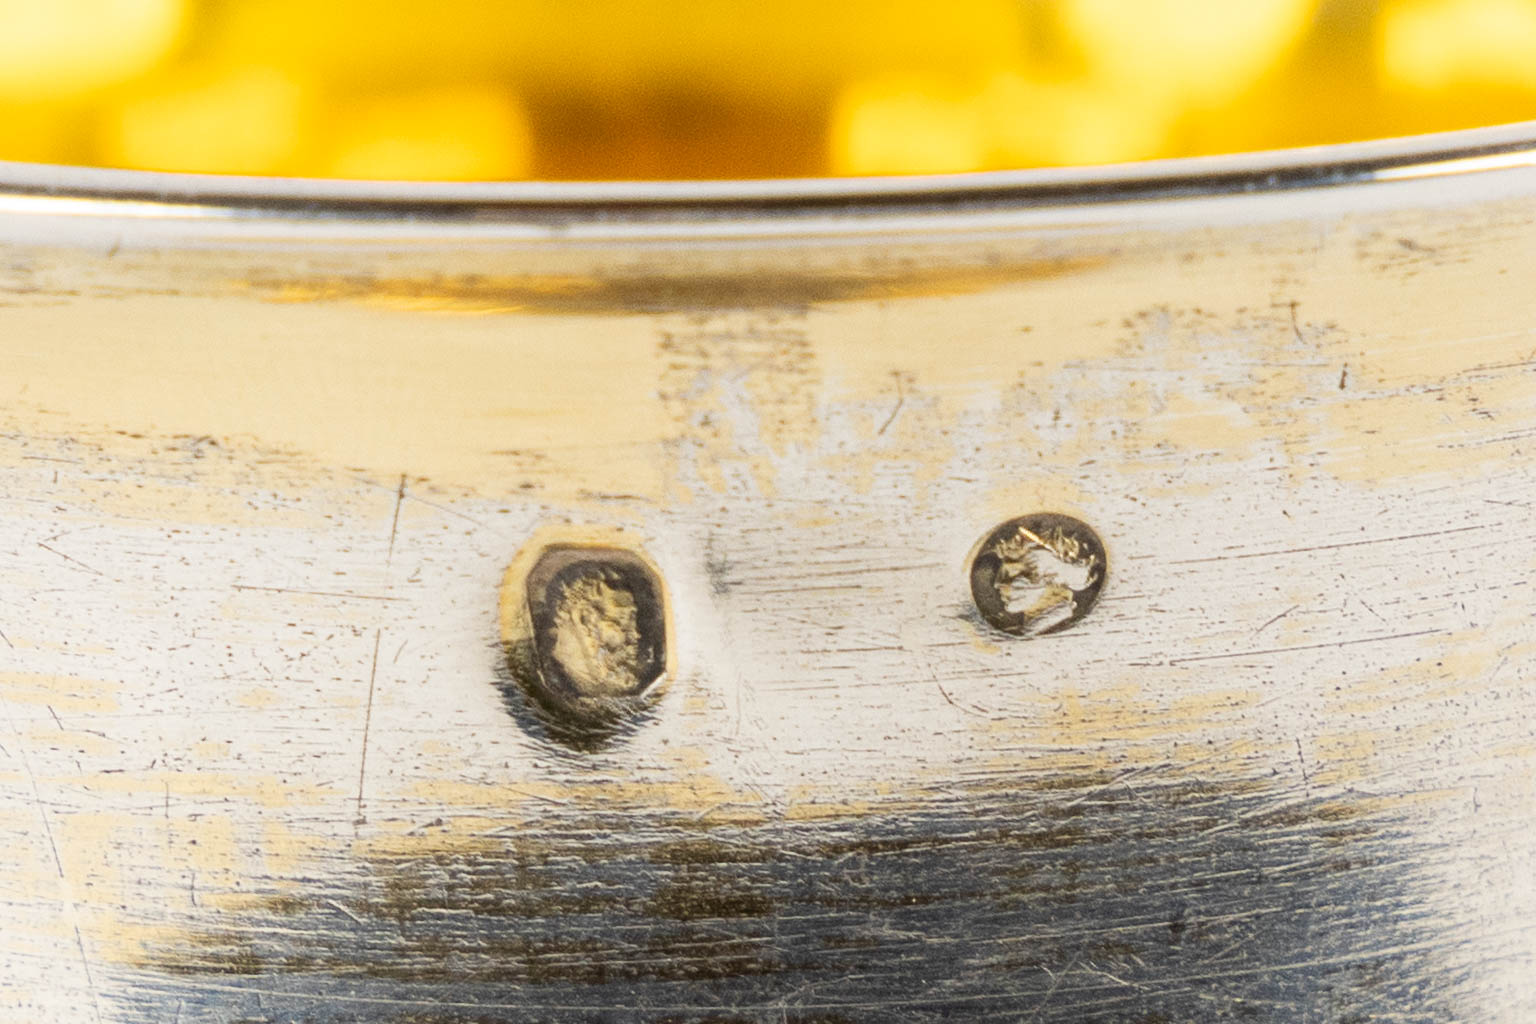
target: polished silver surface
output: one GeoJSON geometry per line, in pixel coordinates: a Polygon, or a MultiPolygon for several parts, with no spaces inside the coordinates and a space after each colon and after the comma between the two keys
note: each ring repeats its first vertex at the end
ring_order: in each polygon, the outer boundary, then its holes
{"type": "Polygon", "coordinates": [[[1443,137],[1125,168],[876,182],[445,186],[227,180],[7,165],[0,182],[0,1019],[21,1021],[587,1021],[1527,1021],[1536,1015],[1536,629],[1530,616],[1536,505],[1536,177],[1529,125],[1443,137]],[[974,567],[999,527],[1038,510],[1090,526],[1106,571],[1077,573],[1065,543],[1043,589],[1072,577],[1071,627],[1023,638],[995,628],[978,605],[974,567]],[[601,586],[546,590],[577,552],[601,586]],[[624,704],[592,729],[590,698],[624,704]]]}

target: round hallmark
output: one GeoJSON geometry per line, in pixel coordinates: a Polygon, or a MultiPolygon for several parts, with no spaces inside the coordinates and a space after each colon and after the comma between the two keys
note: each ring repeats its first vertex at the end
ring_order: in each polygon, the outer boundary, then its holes
{"type": "Polygon", "coordinates": [[[1096,601],[1105,581],[1107,565],[1103,542],[1089,526],[1073,517],[1054,513],[1036,513],[1009,520],[992,531],[981,541],[970,567],[972,597],[981,616],[990,626],[1014,636],[1033,637],[1066,629],[1086,615],[1096,601]]]}

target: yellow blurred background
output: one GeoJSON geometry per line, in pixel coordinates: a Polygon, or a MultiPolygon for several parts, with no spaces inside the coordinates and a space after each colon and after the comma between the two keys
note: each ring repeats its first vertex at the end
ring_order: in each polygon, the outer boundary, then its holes
{"type": "Polygon", "coordinates": [[[1536,0],[670,0],[432,0],[0,0],[0,159],[196,172],[442,180],[723,178],[924,173],[1114,162],[1334,142],[1498,123],[1536,117],[1536,0]]]}

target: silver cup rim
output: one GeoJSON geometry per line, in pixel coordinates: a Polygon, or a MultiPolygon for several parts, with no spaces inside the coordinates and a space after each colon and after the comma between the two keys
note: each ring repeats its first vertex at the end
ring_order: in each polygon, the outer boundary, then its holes
{"type": "Polygon", "coordinates": [[[74,213],[121,212],[130,203],[138,216],[198,212],[202,215],[386,221],[405,219],[473,223],[558,219],[578,223],[757,217],[838,216],[947,210],[1080,208],[1139,201],[1282,193],[1372,182],[1457,178],[1486,172],[1536,167],[1536,120],[1457,131],[1309,147],[1094,166],[915,176],[741,180],[557,182],[399,182],[190,174],[0,161],[0,211],[60,212],[54,208],[72,203],[74,213]]]}

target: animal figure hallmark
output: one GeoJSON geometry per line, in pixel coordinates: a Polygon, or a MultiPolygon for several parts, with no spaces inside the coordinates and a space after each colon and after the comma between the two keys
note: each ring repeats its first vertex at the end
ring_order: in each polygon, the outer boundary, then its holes
{"type": "Polygon", "coordinates": [[[1078,622],[1094,605],[1105,582],[1107,561],[1102,542],[1090,527],[1073,517],[1052,513],[1039,513],[1016,518],[999,526],[984,539],[972,561],[970,577],[973,597],[981,617],[994,628],[1016,636],[1031,637],[1063,630],[1078,622]]]}

